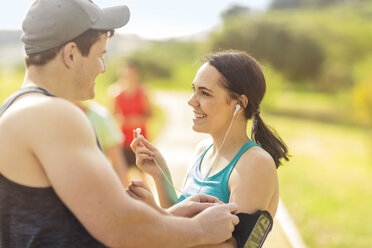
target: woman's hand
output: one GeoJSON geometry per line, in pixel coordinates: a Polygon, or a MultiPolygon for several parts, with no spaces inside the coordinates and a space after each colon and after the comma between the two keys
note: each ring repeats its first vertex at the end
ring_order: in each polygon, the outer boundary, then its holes
{"type": "Polygon", "coordinates": [[[161,172],[159,168],[154,161],[155,160],[165,173],[168,173],[168,170],[166,162],[161,154],[158,149],[154,146],[146,139],[141,135],[132,141],[130,146],[133,151],[136,155],[136,163],[137,167],[150,175],[154,178],[158,178],[162,176],[161,172]]]}
{"type": "Polygon", "coordinates": [[[130,196],[147,204],[163,214],[168,214],[168,212],[158,206],[150,189],[143,181],[139,180],[133,180],[129,186],[127,192],[130,196]]]}

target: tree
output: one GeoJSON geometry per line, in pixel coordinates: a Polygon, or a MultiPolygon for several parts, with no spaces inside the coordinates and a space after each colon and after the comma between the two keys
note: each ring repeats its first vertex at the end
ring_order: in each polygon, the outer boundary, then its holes
{"type": "Polygon", "coordinates": [[[222,49],[235,49],[247,51],[259,60],[269,63],[274,68],[281,72],[289,78],[299,82],[303,80],[315,80],[318,76],[323,64],[325,57],[324,51],[317,41],[313,39],[311,33],[293,31],[286,26],[272,22],[247,20],[243,18],[237,18],[225,24],[224,29],[212,35],[210,39],[212,50],[216,51],[222,49]]]}
{"type": "Polygon", "coordinates": [[[239,15],[246,14],[250,13],[250,9],[247,7],[235,4],[233,5],[232,5],[227,9],[221,13],[221,16],[223,20],[226,20],[230,18],[235,17],[239,15]]]}
{"type": "Polygon", "coordinates": [[[270,7],[272,9],[281,9],[298,8],[302,8],[313,7],[318,8],[325,7],[330,5],[355,2],[355,0],[273,0],[270,7]]]}

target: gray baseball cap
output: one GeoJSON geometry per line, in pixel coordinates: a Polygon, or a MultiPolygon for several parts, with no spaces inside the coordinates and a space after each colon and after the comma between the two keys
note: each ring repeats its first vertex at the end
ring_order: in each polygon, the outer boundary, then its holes
{"type": "Polygon", "coordinates": [[[27,55],[38,53],[53,48],[57,47],[71,40],[90,29],[103,30],[115,29],[124,26],[129,21],[130,13],[128,7],[124,5],[101,9],[90,0],[36,0],[31,7],[24,20],[22,26],[23,30],[22,39],[25,45],[25,50],[27,55]]]}

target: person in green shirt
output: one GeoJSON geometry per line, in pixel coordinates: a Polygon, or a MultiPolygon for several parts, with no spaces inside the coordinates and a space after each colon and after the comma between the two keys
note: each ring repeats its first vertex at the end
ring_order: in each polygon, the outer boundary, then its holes
{"type": "Polygon", "coordinates": [[[125,156],[121,151],[121,144],[125,137],[121,133],[109,111],[103,106],[95,102],[84,103],[82,102],[76,102],[75,104],[86,114],[89,120],[93,126],[100,144],[102,150],[111,162],[122,183],[124,187],[129,187],[128,171],[128,167],[125,156]]]}

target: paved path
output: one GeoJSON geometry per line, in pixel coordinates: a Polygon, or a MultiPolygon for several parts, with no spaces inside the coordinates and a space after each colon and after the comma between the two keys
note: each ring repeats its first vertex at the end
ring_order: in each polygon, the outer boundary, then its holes
{"type": "MultiPolygon", "coordinates": [[[[190,158],[196,145],[202,140],[210,136],[194,132],[191,128],[192,124],[192,118],[193,114],[190,107],[187,104],[188,95],[181,92],[171,92],[155,91],[153,97],[154,103],[161,107],[165,116],[165,125],[155,141],[154,142],[162,153],[166,160],[170,169],[175,186],[181,188],[188,164],[190,158]]],[[[283,203],[280,202],[276,216],[274,220],[274,227],[265,243],[264,247],[283,248],[305,248],[300,236],[294,224],[285,208],[283,203]]]]}

